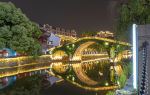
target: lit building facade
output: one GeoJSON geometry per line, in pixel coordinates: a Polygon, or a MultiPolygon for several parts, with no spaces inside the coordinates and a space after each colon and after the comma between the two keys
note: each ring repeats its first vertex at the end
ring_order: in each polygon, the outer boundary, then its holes
{"type": "Polygon", "coordinates": [[[54,34],[52,32],[47,34],[46,32],[44,33],[43,34],[39,39],[40,42],[42,46],[42,53],[44,54],[48,54],[46,53],[50,50],[49,49],[60,45],[61,39],[61,38],[54,34]]]}
{"type": "Polygon", "coordinates": [[[55,28],[54,28],[51,26],[47,24],[44,24],[42,28],[41,26],[42,33],[43,31],[41,38],[40,36],[39,40],[42,46],[42,53],[47,54],[45,53],[49,52],[49,49],[55,47],[66,43],[67,41],[64,40],[60,38],[62,37],[57,36],[59,35],[72,38],[76,38],[77,35],[75,30],[66,30],[62,28],[57,27],[55,28]]]}
{"type": "Polygon", "coordinates": [[[137,30],[136,28],[137,33],[138,49],[138,88],[139,94],[137,95],[150,95],[150,67],[149,69],[150,65],[150,25],[137,25],[137,30]]]}
{"type": "Polygon", "coordinates": [[[7,57],[8,55],[8,51],[6,50],[0,50],[0,57],[7,57]]]}
{"type": "Polygon", "coordinates": [[[4,48],[0,50],[0,58],[5,57],[13,57],[17,56],[17,55],[16,51],[13,50],[8,48],[4,48]]]}
{"type": "Polygon", "coordinates": [[[79,36],[82,37],[96,37],[105,38],[114,39],[114,33],[113,33],[109,31],[100,31],[96,33],[89,32],[91,33],[88,33],[88,32],[84,34],[84,33],[79,36]]]}
{"type": "Polygon", "coordinates": [[[108,31],[101,31],[99,32],[94,36],[104,38],[109,38],[113,39],[114,38],[114,34],[112,32],[108,31]]]}
{"type": "Polygon", "coordinates": [[[53,27],[47,24],[44,24],[41,28],[41,30],[43,30],[49,33],[51,32],[58,35],[62,35],[72,37],[77,37],[77,34],[75,30],[74,29],[70,30],[68,30],[70,29],[66,30],[63,28],[57,27],[53,27]]]}

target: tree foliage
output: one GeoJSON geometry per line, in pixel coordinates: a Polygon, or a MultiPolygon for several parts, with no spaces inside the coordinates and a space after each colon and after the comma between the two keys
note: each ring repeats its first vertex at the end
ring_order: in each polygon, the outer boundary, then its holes
{"type": "Polygon", "coordinates": [[[27,77],[20,79],[16,80],[16,82],[12,85],[9,86],[3,90],[2,91],[1,93],[0,91],[0,95],[2,94],[3,95],[40,95],[40,91],[42,88],[42,76],[38,75],[34,75],[34,76],[27,77]]]}
{"type": "Polygon", "coordinates": [[[120,87],[123,88],[125,85],[127,78],[127,77],[124,72],[123,72],[119,78],[120,87]]]}
{"type": "Polygon", "coordinates": [[[149,24],[150,22],[150,0],[129,0],[127,4],[122,4],[122,5],[120,9],[120,16],[118,20],[117,30],[117,34],[119,38],[119,39],[126,40],[126,41],[130,39],[126,39],[130,36],[128,35],[132,33],[126,31],[130,31],[130,29],[129,29],[132,25],[133,23],[138,24],[149,24]]]}
{"type": "Polygon", "coordinates": [[[105,95],[115,95],[115,92],[111,91],[110,91],[105,95]]]}
{"type": "Polygon", "coordinates": [[[20,53],[34,55],[40,54],[39,53],[41,47],[38,41],[38,39],[41,34],[41,32],[38,25],[37,24],[32,22],[27,18],[25,14],[23,14],[21,10],[15,7],[14,4],[10,3],[10,2],[8,3],[0,2],[0,48],[10,48],[15,50],[20,53]]]}

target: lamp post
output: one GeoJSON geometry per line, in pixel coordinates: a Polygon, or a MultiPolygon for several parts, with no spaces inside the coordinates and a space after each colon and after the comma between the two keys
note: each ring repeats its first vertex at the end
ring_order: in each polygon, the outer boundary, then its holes
{"type": "Polygon", "coordinates": [[[69,67],[71,70],[71,66],[70,61],[72,61],[72,54],[74,50],[75,45],[74,44],[70,44],[66,46],[66,50],[69,57],[69,67]]]}
{"type": "Polygon", "coordinates": [[[119,46],[117,41],[116,39],[116,44],[111,46],[109,49],[110,49],[110,63],[112,64],[114,71],[115,85],[118,85],[118,75],[116,70],[115,67],[117,65],[115,61],[115,60],[117,57],[117,55],[119,51],[120,45],[119,46]]]}
{"type": "Polygon", "coordinates": [[[69,61],[71,61],[72,57],[72,55],[75,45],[73,44],[69,44],[71,45],[67,45],[66,49],[69,56],[69,61]]]}
{"type": "MultiPolygon", "coordinates": [[[[118,50],[120,46],[117,44],[114,52],[115,54],[114,60],[115,60],[116,56],[117,58],[118,50]]],[[[115,69],[115,81],[116,79],[115,83],[118,85],[119,85],[118,82],[118,75],[115,69]]],[[[114,67],[115,65],[116,67],[116,62],[114,61],[114,67]]]]}

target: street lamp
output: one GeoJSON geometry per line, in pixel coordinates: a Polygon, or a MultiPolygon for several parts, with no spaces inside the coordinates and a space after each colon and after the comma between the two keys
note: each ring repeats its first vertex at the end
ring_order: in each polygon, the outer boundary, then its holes
{"type": "Polygon", "coordinates": [[[117,44],[117,41],[116,44],[111,47],[110,50],[110,62],[113,66],[114,71],[114,75],[115,81],[114,81],[116,86],[117,84],[118,86],[117,80],[118,82],[118,75],[116,70],[115,69],[116,64],[115,60],[117,56],[119,47],[121,46],[117,44]]]}
{"type": "Polygon", "coordinates": [[[108,86],[109,85],[107,81],[105,84],[105,86],[108,86]]]}
{"type": "Polygon", "coordinates": [[[75,46],[75,44],[70,44],[66,46],[66,50],[69,56],[69,69],[71,70],[72,69],[71,66],[70,62],[72,59],[72,54],[74,50],[75,46]]]}
{"type": "Polygon", "coordinates": [[[107,42],[104,43],[106,47],[107,46],[110,44],[107,42]]]}

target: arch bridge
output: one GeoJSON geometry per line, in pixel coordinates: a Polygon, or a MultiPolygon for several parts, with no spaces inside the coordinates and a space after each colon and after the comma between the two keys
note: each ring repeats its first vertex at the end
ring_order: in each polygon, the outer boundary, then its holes
{"type": "Polygon", "coordinates": [[[93,37],[83,37],[85,38],[80,38],[75,41],[76,42],[71,43],[61,46],[57,47],[53,50],[53,54],[54,54],[58,51],[61,51],[65,52],[69,57],[70,55],[70,60],[81,60],[81,59],[83,55],[83,51],[92,45],[94,45],[98,44],[102,50],[103,49],[106,53],[107,51],[107,53],[109,57],[113,57],[112,53],[115,53],[117,57],[118,54],[119,56],[119,53],[123,52],[125,50],[130,50],[131,44],[124,42],[119,41],[105,38],[93,37]]]}
{"type": "MultiPolygon", "coordinates": [[[[61,65],[59,66],[58,61],[61,62],[66,61],[63,59],[65,56],[68,63],[72,62],[73,63],[74,61],[78,63],[76,64],[72,64],[73,69],[76,75],[80,81],[90,86],[98,85],[97,84],[97,82],[88,77],[81,66],[81,63],[85,63],[90,61],[100,61],[107,60],[107,61],[111,58],[117,58],[117,62],[118,61],[125,57],[128,52],[128,51],[131,46],[129,43],[123,42],[105,38],[93,37],[83,37],[85,38],[80,38],[71,43],[61,46],[57,47],[53,49],[53,54],[51,55],[45,55],[41,56],[37,59],[33,59],[32,57],[22,57],[10,58],[6,58],[0,59],[0,78],[5,77],[17,75],[23,73],[31,72],[36,71],[47,69],[50,69],[53,63],[55,63],[57,64],[56,69],[59,67],[61,68],[61,65]],[[88,55],[83,54],[84,51],[92,45],[96,45],[94,46],[98,45],[102,50],[103,51],[98,54],[94,54],[88,55]],[[14,63],[15,64],[10,64],[10,63],[14,63]]],[[[116,86],[114,87],[104,87],[106,90],[111,89],[117,88],[116,86]]],[[[64,71],[66,70],[61,70],[64,71]]]]}

